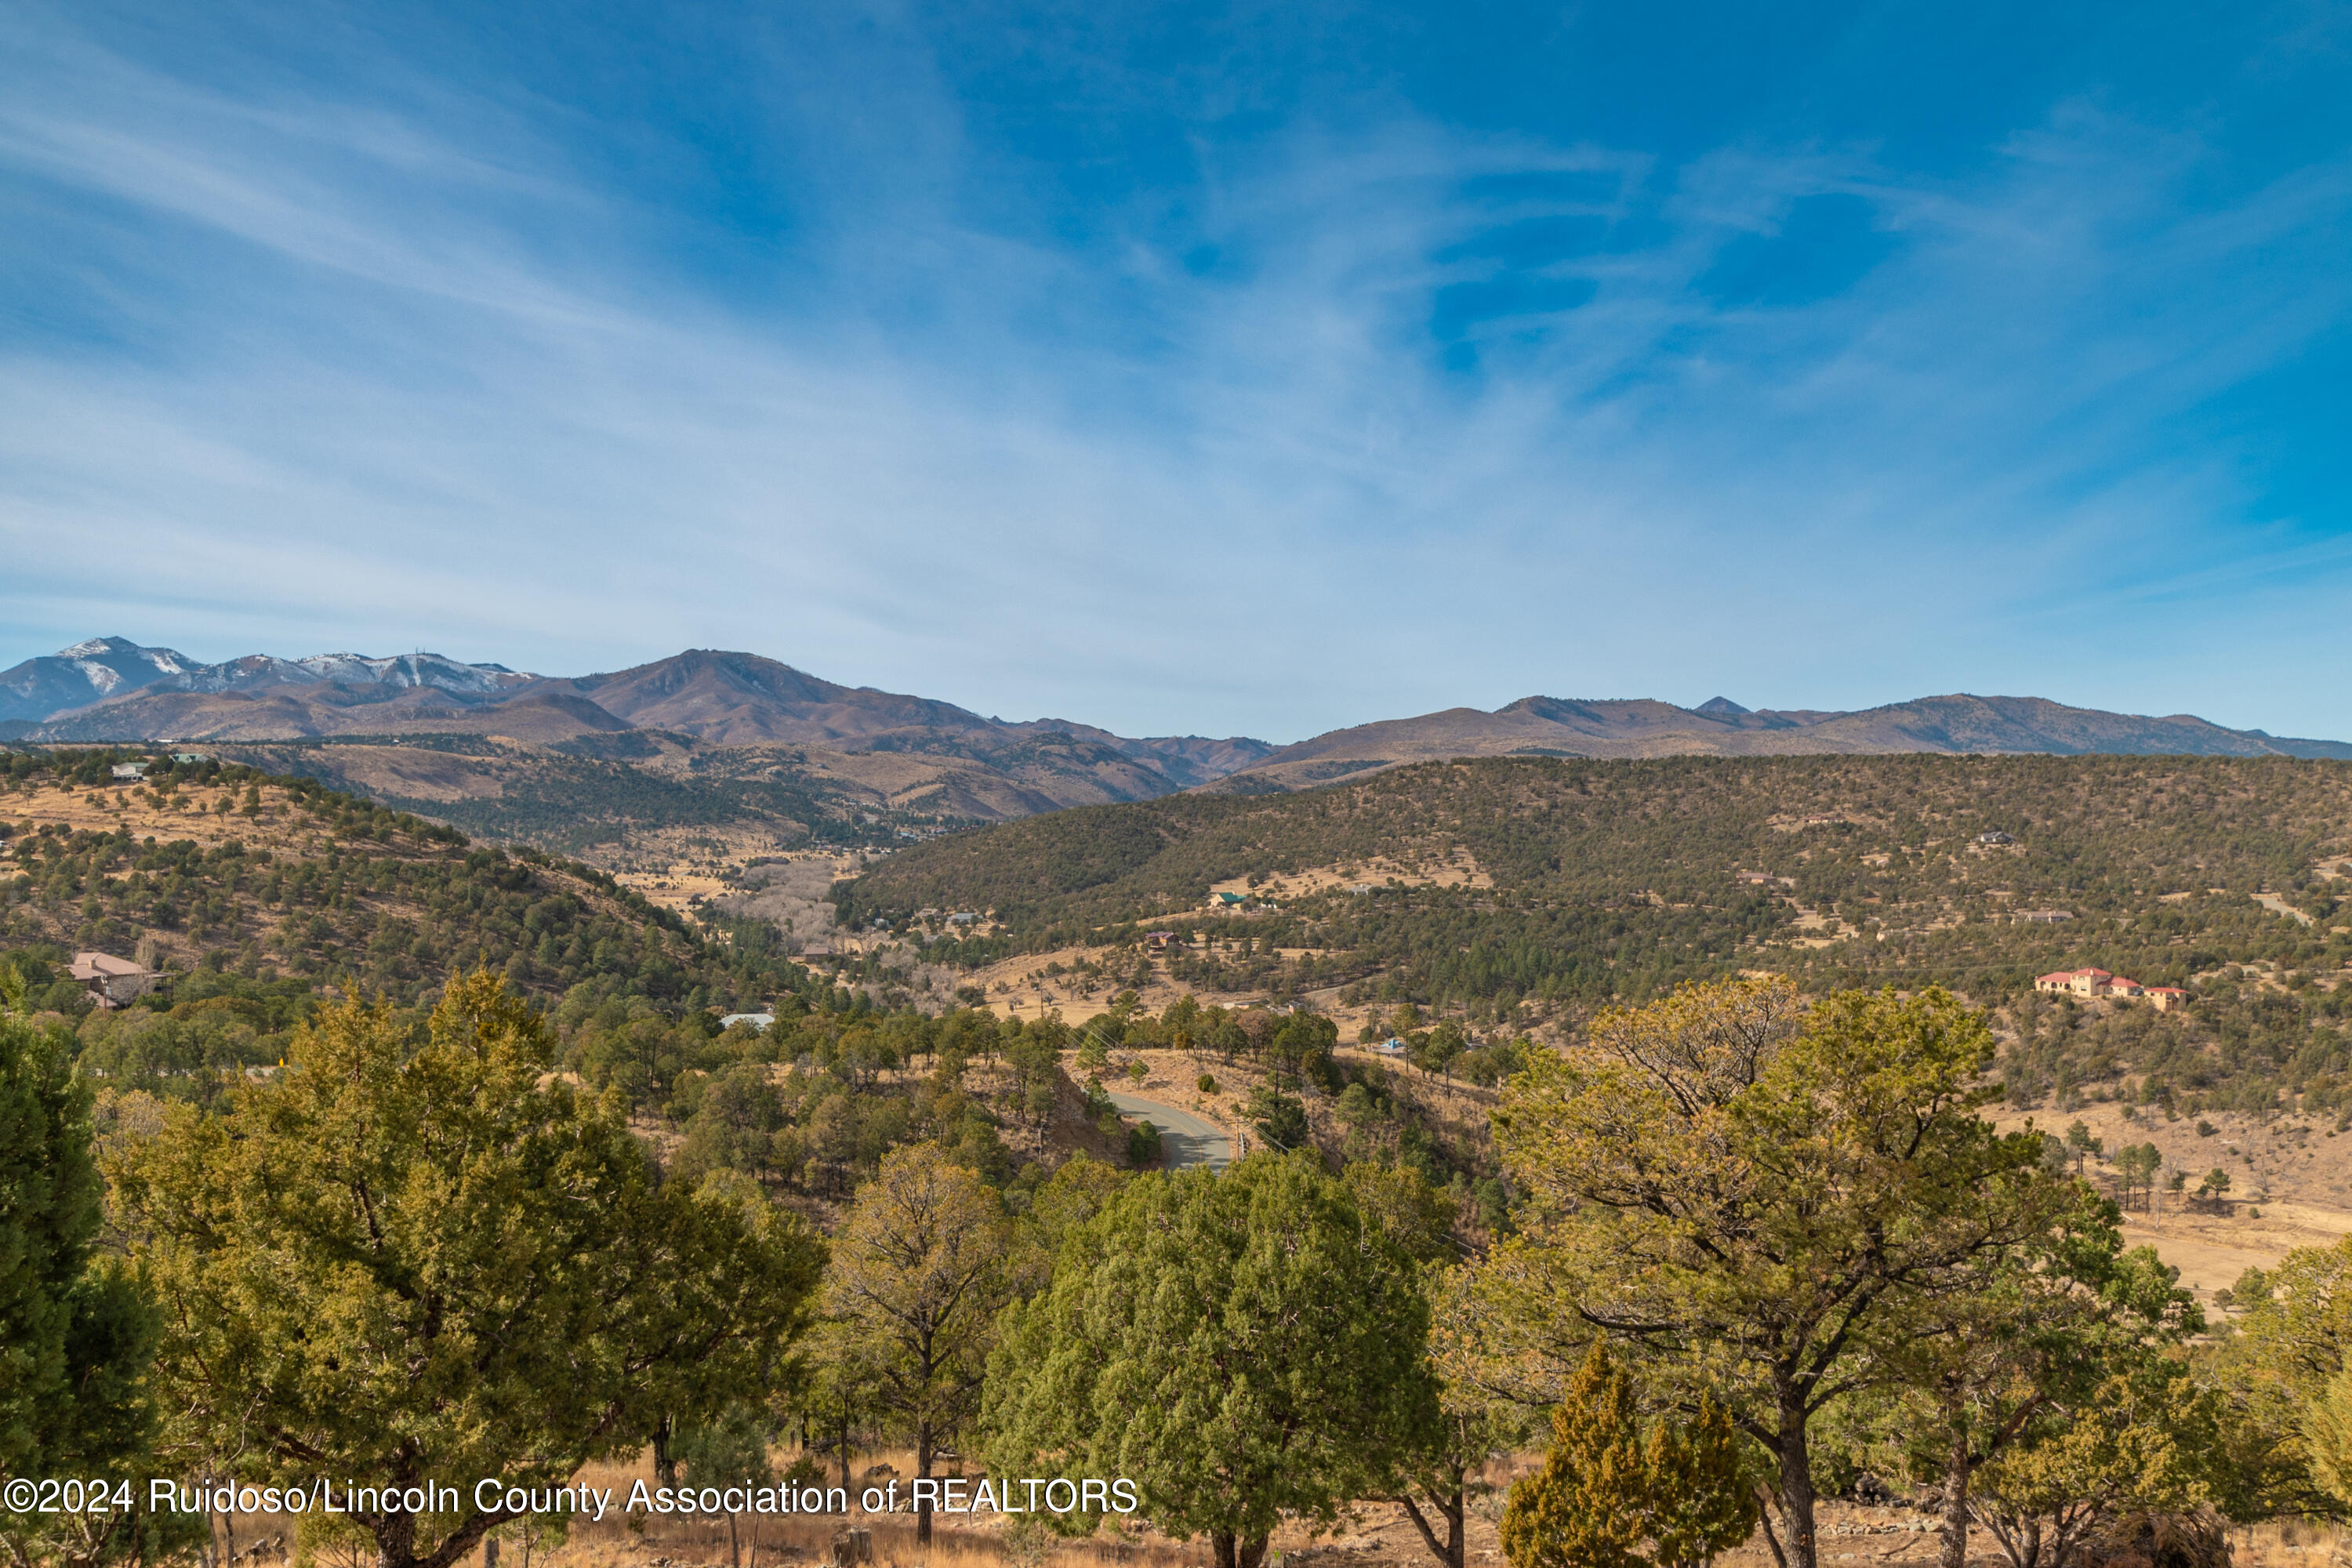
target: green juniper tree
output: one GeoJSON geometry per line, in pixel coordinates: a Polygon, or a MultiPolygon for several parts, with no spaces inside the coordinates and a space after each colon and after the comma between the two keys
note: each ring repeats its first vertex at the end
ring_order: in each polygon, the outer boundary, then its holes
{"type": "MultiPolygon", "coordinates": [[[[455,1476],[500,1476],[521,1487],[562,1484],[589,1459],[637,1448],[669,1421],[713,1412],[759,1377],[802,1327],[823,1254],[805,1226],[730,1193],[660,1184],[617,1108],[583,1103],[551,1070],[553,1043],[542,1021],[489,974],[453,981],[420,1041],[392,1009],[353,1002],[327,1009],[295,1039],[288,1073],[239,1092],[224,1116],[173,1107],[160,1134],[131,1151],[113,1173],[118,1221],[164,1310],[157,1371],[172,1442],[184,1461],[259,1480],[362,1475],[399,1489],[455,1476]]],[[[475,1508],[468,1491],[454,1516],[425,1516],[389,1502],[351,1515],[373,1540],[379,1568],[451,1568],[505,1515],[475,1508]]]]}
{"type": "MultiPolygon", "coordinates": [[[[69,1040],[61,1029],[38,1027],[21,1015],[26,988],[13,969],[0,969],[0,1475],[14,1477],[121,1477],[146,1452],[154,1415],[146,1377],[158,1329],[153,1310],[125,1269],[96,1248],[102,1218],[101,1182],[93,1158],[89,1086],[70,1068],[69,1040]]],[[[136,1511],[0,1514],[0,1541],[20,1560],[54,1555],[92,1563],[163,1543],[140,1496],[136,1511]]]]}
{"type": "Polygon", "coordinates": [[[1643,1436],[1630,1380],[1611,1363],[1604,1342],[1596,1341],[1554,1412],[1549,1449],[1539,1469],[1513,1487],[1501,1524],[1501,1542],[1512,1568],[1696,1568],[1746,1539],[1755,1526],[1759,1505],[1739,1466],[1738,1436],[1726,1412],[1706,1398],[1686,1425],[1660,1419],[1643,1436]]]}
{"type": "Polygon", "coordinates": [[[1404,1254],[1310,1156],[1259,1153],[1218,1174],[1203,1172],[1134,1178],[1063,1242],[1046,1291],[1006,1309],[983,1409],[992,1468],[1012,1473],[1124,1476],[1138,1483],[1144,1514],[1173,1536],[1209,1535],[1219,1568],[1258,1568],[1273,1528],[1285,1514],[1325,1519],[1395,1472],[1412,1433],[1426,1424],[1433,1392],[1423,1361],[1427,1313],[1404,1254]]]}

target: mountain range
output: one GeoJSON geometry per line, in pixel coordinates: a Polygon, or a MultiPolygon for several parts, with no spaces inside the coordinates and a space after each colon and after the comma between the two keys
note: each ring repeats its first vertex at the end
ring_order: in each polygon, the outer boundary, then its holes
{"type": "Polygon", "coordinates": [[[2352,744],[2228,729],[2191,715],[2149,717],[2070,707],[2044,699],[1954,694],[1924,698],[1863,710],[1749,710],[1719,696],[1692,710],[1652,700],[1577,700],[1529,696],[1492,712],[1465,708],[1335,731],[1278,750],[1212,787],[1258,792],[1299,788],[1388,766],[1469,755],[1531,755],[1619,758],[1683,755],[1876,754],[1907,752],[1961,754],[2171,754],[2352,759],[2352,744]]]}
{"type": "Polygon", "coordinates": [[[1123,737],[1095,726],[1055,719],[1007,721],[933,699],[839,685],[755,654],[696,649],[618,672],[551,678],[422,652],[381,658],[340,652],[294,659],[257,654],[214,665],[119,637],[101,637],[0,671],[0,737],[58,743],[167,739],[235,744],[323,738],[482,736],[520,751],[548,750],[689,770],[729,769],[715,754],[793,750],[791,765],[856,782],[883,805],[988,818],[1193,790],[1266,793],[1307,787],[1413,762],[1474,755],[1619,757],[1887,752],[2184,754],[2352,759],[2352,744],[2230,729],[2191,715],[2148,717],[2070,707],[2044,699],[1944,695],[1861,710],[1748,709],[1720,696],[1691,709],[1658,700],[1526,698],[1491,712],[1467,707],[1347,728],[1280,748],[1248,737],[1123,737]]]}

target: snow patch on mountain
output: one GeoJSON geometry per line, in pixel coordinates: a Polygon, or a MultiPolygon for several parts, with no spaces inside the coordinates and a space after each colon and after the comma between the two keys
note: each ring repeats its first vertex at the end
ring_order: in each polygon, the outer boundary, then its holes
{"type": "Polygon", "coordinates": [[[86,640],[0,672],[0,721],[45,721],[56,715],[132,692],[150,689],[202,692],[249,691],[278,685],[315,685],[327,682],[411,688],[428,687],[465,695],[497,696],[540,679],[497,664],[472,665],[430,652],[379,658],[339,651],[293,660],[259,653],[213,664],[204,664],[173,649],[143,647],[116,636],[86,640]]]}

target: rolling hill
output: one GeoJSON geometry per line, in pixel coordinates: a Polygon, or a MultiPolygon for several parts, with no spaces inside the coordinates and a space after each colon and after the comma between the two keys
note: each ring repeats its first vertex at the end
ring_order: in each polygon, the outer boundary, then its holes
{"type": "Polygon", "coordinates": [[[2231,1160],[2255,1196],[2352,1206],[2352,1170],[2315,1152],[2352,1127],[2352,763],[2273,756],[1912,755],[1635,758],[1488,758],[1405,765],[1307,791],[1181,797],[1059,813],[937,839],[893,856],[835,889],[840,923],[868,931],[879,922],[1013,1001],[1147,994],[1314,1008],[1360,1039],[1404,1034],[1415,1067],[1495,1080],[1522,1031],[1570,1040],[1596,1010],[1696,980],[1785,973],[1804,991],[1941,984],[1997,1013],[1999,1089],[2012,1116],[2084,1117],[2120,1142],[2158,1136],[2177,1164],[2231,1160]],[[2036,977],[2088,967],[2183,993],[2167,1002],[2045,994],[2036,977]],[[982,910],[989,921],[964,934],[936,918],[940,910],[982,910]],[[1461,1024],[1451,1065],[1438,1058],[1441,1017],[1461,1024]]]}
{"type": "Polygon", "coordinates": [[[2352,889],[2352,764],[2286,758],[1911,756],[1487,760],[1413,765],[1314,791],[1269,795],[1197,795],[1057,814],[939,839],[907,849],[841,889],[843,921],[898,920],[923,907],[994,910],[997,951],[1045,950],[1150,923],[1181,922],[1270,951],[1312,951],[1318,984],[1389,986],[1418,1001],[1600,1003],[1740,968],[1786,968],[1812,981],[1948,984],[1985,996],[2014,993],[2043,971],[2091,963],[2156,984],[2232,963],[2298,953],[2352,955],[2336,898],[2352,889]],[[1210,906],[1213,889],[1246,889],[1252,908],[1210,906]]]}
{"type": "Polygon", "coordinates": [[[1649,700],[1578,700],[1530,696],[1490,713],[1467,707],[1335,731],[1272,752],[1210,786],[1220,792],[1247,794],[1308,787],[1387,767],[1463,756],[1531,755],[1623,758],[1676,755],[1945,754],[2157,754],[2352,758],[2352,743],[2276,738],[2259,731],[2232,731],[2190,715],[2147,717],[2074,708],[2042,699],[1953,694],[1851,712],[1749,710],[1719,698],[1693,710],[1649,700]]]}
{"type": "Polygon", "coordinates": [[[551,1005],[589,979],[617,994],[688,1009],[751,1004],[816,983],[776,948],[720,942],[594,868],[533,852],[470,847],[461,834],[302,778],[266,773],[215,759],[182,766],[153,758],[142,781],[125,786],[110,777],[116,752],[96,751],[37,758],[19,752],[0,768],[0,945],[58,956],[80,948],[130,954],[142,943],[184,972],[264,973],[413,1003],[458,971],[487,965],[551,1005]]]}

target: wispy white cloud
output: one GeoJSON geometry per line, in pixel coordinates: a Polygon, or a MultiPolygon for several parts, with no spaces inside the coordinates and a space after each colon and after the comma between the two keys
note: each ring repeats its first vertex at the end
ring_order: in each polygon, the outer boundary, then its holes
{"type": "Polygon", "coordinates": [[[2279,603],[2343,619],[2352,563],[2290,521],[2265,517],[2229,432],[2168,447],[2162,432],[2342,326],[2352,286],[2324,261],[2352,222],[2352,163],[2315,162],[2237,200],[2184,205],[2205,149],[2066,103],[1963,176],[1918,177],[1857,146],[1740,144],[1668,167],[1646,151],[1464,132],[1412,117],[1202,149],[1189,216],[1139,209],[1110,245],[974,214],[970,182],[1005,178],[905,25],[877,44],[901,68],[861,105],[813,52],[772,84],[796,226],[762,288],[727,289],[667,253],[681,220],[603,183],[543,116],[439,83],[343,96],[185,80],[50,23],[0,85],[0,212],[108,207],[141,239],[51,233],[93,288],[152,313],[136,351],[63,334],[0,344],[0,500],[22,655],[96,630],[184,642],[198,656],[418,644],[552,670],[609,667],[691,644],[749,647],[840,678],[1124,727],[1298,733],[1416,709],[1547,691],[1845,705],[1964,687],[2168,709],[2192,689],[2225,721],[2352,733],[2352,700],[2305,675],[2309,643],[2249,644],[2241,623],[2279,603]],[[1787,241],[1806,201],[1864,203],[1885,250],[1870,271],[1801,304],[1725,303],[1703,285],[1729,246],[1787,241]],[[1591,284],[1467,321],[1451,357],[1431,325],[1440,289],[1506,277],[1591,284]],[[1585,249],[1482,257],[1479,237],[1555,217],[1603,225],[1585,249]],[[2166,606],[2162,649],[2132,645],[2154,602],[2166,606]],[[2207,670],[2234,646],[2226,690],[2207,670]]]}

